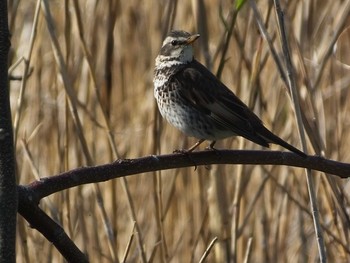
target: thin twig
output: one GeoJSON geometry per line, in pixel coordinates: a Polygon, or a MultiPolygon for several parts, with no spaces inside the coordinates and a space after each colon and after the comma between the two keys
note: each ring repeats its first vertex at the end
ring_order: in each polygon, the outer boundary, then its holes
{"type": "Polygon", "coordinates": [[[226,60],[226,55],[229,45],[230,41],[233,31],[237,16],[237,11],[234,4],[233,3],[229,16],[228,20],[230,21],[229,27],[227,28],[226,37],[222,51],[219,65],[218,69],[216,73],[217,78],[220,79],[222,74],[223,70],[226,60]]]}
{"type": "MultiPolygon", "coordinates": [[[[280,5],[279,0],[274,0],[275,9],[278,23],[278,27],[286,66],[288,85],[294,106],[298,129],[303,151],[307,154],[307,145],[305,135],[300,107],[298,92],[296,86],[295,75],[290,54],[285,30],[283,13],[280,5]]],[[[309,195],[313,218],[315,230],[319,252],[320,260],[323,263],[327,262],[323,236],[322,229],[320,223],[319,214],[315,190],[315,185],[311,173],[311,169],[306,169],[306,176],[309,195]]]]}
{"type": "Polygon", "coordinates": [[[20,121],[22,112],[23,104],[24,93],[26,88],[28,73],[29,73],[31,58],[33,50],[34,42],[36,38],[37,32],[37,27],[39,18],[40,10],[40,5],[41,1],[39,0],[37,2],[37,3],[35,11],[32,29],[27,56],[23,59],[24,63],[24,67],[23,72],[22,79],[19,96],[17,100],[17,106],[16,113],[14,121],[14,143],[16,146],[20,121]]]}
{"type": "Polygon", "coordinates": [[[245,256],[243,262],[244,263],[248,263],[249,261],[249,260],[251,253],[252,244],[253,238],[251,237],[249,237],[246,250],[245,256]]]}
{"type": "Polygon", "coordinates": [[[279,72],[282,79],[286,84],[287,82],[287,77],[285,71],[283,70],[283,66],[275,48],[274,48],[272,40],[268,33],[260,14],[257,8],[256,4],[254,0],[250,0],[250,5],[252,9],[259,28],[262,35],[266,41],[269,47],[269,49],[279,72]]]}
{"type": "Polygon", "coordinates": [[[126,262],[128,255],[130,251],[131,245],[134,238],[135,225],[135,221],[133,227],[132,232],[129,239],[127,243],[126,250],[125,248],[124,254],[121,261],[122,263],[126,262]]]}
{"type": "Polygon", "coordinates": [[[203,263],[209,254],[211,250],[218,238],[216,236],[210,243],[209,245],[202,256],[199,262],[199,263],[203,263]]]}
{"type": "MultiPolygon", "coordinates": [[[[74,0],[73,5],[76,17],[76,22],[79,34],[79,38],[82,49],[88,66],[89,72],[92,82],[93,89],[94,89],[98,107],[102,114],[102,119],[106,128],[105,128],[107,135],[113,154],[114,158],[118,158],[119,156],[115,142],[113,134],[111,130],[110,123],[107,116],[106,110],[103,109],[101,99],[100,93],[99,93],[96,81],[96,75],[93,69],[91,56],[87,48],[86,42],[83,36],[83,24],[81,20],[80,10],[78,4],[76,0],[74,0]]],[[[108,238],[108,243],[112,258],[113,261],[118,261],[116,247],[117,249],[116,242],[113,232],[113,228],[108,218],[101,193],[99,187],[95,184],[96,198],[99,206],[102,219],[104,223],[108,238]]]]}
{"type": "Polygon", "coordinates": [[[141,259],[143,263],[146,263],[147,261],[146,254],[143,248],[143,241],[141,228],[137,222],[136,212],[135,209],[134,204],[132,201],[131,193],[130,192],[127,181],[125,177],[122,177],[123,181],[122,186],[124,190],[128,200],[128,204],[131,218],[135,222],[135,226],[137,233],[137,242],[140,253],[141,259]]]}
{"type": "MultiPolygon", "coordinates": [[[[313,217],[312,213],[310,212],[308,208],[298,201],[286,187],[282,185],[277,181],[275,177],[271,176],[270,179],[274,181],[279,188],[287,195],[288,199],[292,201],[300,210],[300,211],[304,213],[311,218],[313,217]]],[[[333,230],[330,230],[328,225],[324,224],[320,224],[325,232],[332,238],[333,238],[333,242],[335,242],[339,244],[347,253],[350,253],[350,249],[347,243],[342,240],[341,239],[341,238],[335,235],[333,230]]]]}
{"type": "Polygon", "coordinates": [[[320,65],[315,79],[316,79],[312,87],[313,89],[317,88],[320,83],[320,82],[326,63],[333,52],[334,46],[338,39],[340,34],[343,32],[344,27],[346,24],[348,20],[350,11],[350,1],[344,1],[344,6],[345,7],[340,10],[344,10],[340,20],[337,27],[333,32],[333,36],[319,65],[320,65]]]}
{"type": "MultiPolygon", "coordinates": [[[[51,41],[53,53],[57,64],[59,68],[63,83],[68,99],[70,111],[72,115],[74,122],[77,134],[81,145],[84,156],[88,165],[93,165],[93,160],[90,153],[84,133],[80,118],[77,111],[77,97],[72,85],[71,80],[69,76],[67,67],[64,61],[63,54],[57,37],[55,31],[54,23],[50,9],[49,5],[49,1],[45,0],[41,2],[45,17],[51,41]]],[[[109,242],[111,242],[110,247],[111,248],[115,247],[115,242],[113,233],[113,229],[110,223],[103,203],[103,199],[99,185],[94,184],[94,189],[98,206],[100,210],[101,216],[105,226],[106,232],[109,242]]],[[[113,259],[117,260],[113,249],[110,249],[113,259]]]]}

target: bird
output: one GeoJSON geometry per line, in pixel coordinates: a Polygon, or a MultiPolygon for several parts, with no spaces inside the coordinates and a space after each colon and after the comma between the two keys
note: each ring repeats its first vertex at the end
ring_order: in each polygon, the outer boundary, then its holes
{"type": "Polygon", "coordinates": [[[154,85],[154,96],[157,102],[158,108],[162,116],[172,125],[188,136],[197,138],[199,141],[185,152],[191,152],[206,140],[211,142],[208,148],[215,149],[214,144],[219,140],[234,136],[241,136],[255,143],[264,147],[269,147],[270,143],[279,145],[305,158],[306,154],[288,143],[276,135],[266,128],[260,118],[211,72],[203,65],[194,58],[193,43],[201,36],[198,34],[191,34],[185,31],[179,30],[172,30],[166,37],[163,42],[159,53],[155,60],[155,64],[153,81],[154,85]]]}

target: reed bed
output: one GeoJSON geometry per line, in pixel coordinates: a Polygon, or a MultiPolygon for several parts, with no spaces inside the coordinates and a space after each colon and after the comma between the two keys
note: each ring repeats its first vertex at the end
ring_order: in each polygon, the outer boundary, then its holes
{"type": "MultiPolygon", "coordinates": [[[[200,33],[201,37],[195,45],[196,57],[216,74],[232,17],[233,6],[231,1],[113,1],[48,1],[52,19],[51,23],[43,3],[37,6],[37,1],[9,1],[9,15],[12,47],[9,64],[19,63],[11,69],[11,102],[15,129],[18,184],[27,184],[41,177],[48,177],[77,167],[111,162],[119,158],[134,158],[152,154],[169,153],[176,149],[189,147],[196,140],[187,137],[160,119],[153,96],[153,73],[154,61],[166,32],[173,28],[200,33]],[[77,132],[76,117],[81,124],[82,133],[77,132]],[[58,47],[62,56],[61,65],[57,57],[58,47]],[[56,47],[52,35],[57,38],[56,47]]],[[[198,262],[209,247],[207,262],[316,262],[319,258],[304,170],[291,167],[214,165],[210,167],[187,168],[135,175],[94,185],[86,185],[63,191],[42,200],[40,206],[61,225],[80,249],[88,255],[90,262],[198,262]],[[109,225],[112,232],[110,237],[106,230],[109,225]]],[[[310,0],[306,1],[282,1],[288,37],[302,109],[310,124],[306,126],[309,152],[344,162],[350,162],[349,76],[349,10],[347,1],[310,0]]],[[[266,42],[260,34],[248,1],[237,14],[221,77],[222,81],[253,109],[273,132],[297,147],[301,147],[292,103],[266,42]]],[[[350,262],[349,231],[349,182],[332,176],[312,171],[327,255],[329,262],[350,262]]],[[[63,258],[51,243],[18,216],[17,262],[62,262],[63,258]]],[[[257,4],[278,54],[282,56],[272,1],[258,1],[257,4]]],[[[262,149],[241,138],[229,138],[218,143],[217,148],[238,149],[262,149]]],[[[281,150],[276,146],[272,146],[272,150],[281,150]]]]}

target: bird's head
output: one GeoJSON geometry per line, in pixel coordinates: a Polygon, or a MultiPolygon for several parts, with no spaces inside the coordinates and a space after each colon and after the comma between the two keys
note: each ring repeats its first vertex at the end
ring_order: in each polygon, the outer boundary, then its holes
{"type": "Polygon", "coordinates": [[[191,34],[187,32],[175,30],[170,32],[163,42],[163,44],[159,54],[157,58],[157,63],[172,62],[179,64],[184,64],[193,61],[193,50],[192,43],[199,38],[200,34],[191,34]]]}

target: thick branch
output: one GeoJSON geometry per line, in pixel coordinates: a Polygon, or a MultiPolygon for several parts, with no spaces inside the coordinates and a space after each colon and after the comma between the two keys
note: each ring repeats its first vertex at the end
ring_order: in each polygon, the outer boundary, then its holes
{"type": "Polygon", "coordinates": [[[17,196],[15,174],[15,165],[12,124],[10,106],[8,82],[8,54],[10,46],[10,35],[8,29],[7,2],[6,0],[0,0],[0,262],[15,262],[16,258],[15,253],[16,222],[17,208],[17,196]]]}
{"type": "Polygon", "coordinates": [[[342,178],[346,178],[350,177],[350,164],[333,161],[316,156],[309,156],[304,158],[290,152],[266,151],[256,151],[217,150],[213,151],[204,151],[185,154],[179,153],[164,155],[153,155],[134,159],[118,160],[113,163],[90,167],[82,167],[50,177],[43,178],[39,181],[35,181],[26,187],[32,191],[35,199],[38,203],[44,197],[59,191],[84,184],[101,182],[120,177],[147,172],[177,168],[214,164],[223,164],[282,165],[306,168],[336,175],[342,178]]]}
{"type": "Polygon", "coordinates": [[[23,187],[19,186],[18,189],[18,194],[19,200],[18,211],[25,219],[29,223],[31,227],[36,229],[46,237],[55,246],[68,262],[88,262],[88,260],[84,253],[82,253],[74,243],[68,236],[65,232],[63,228],[52,219],[43,211],[35,204],[31,201],[31,192],[23,187]]]}

